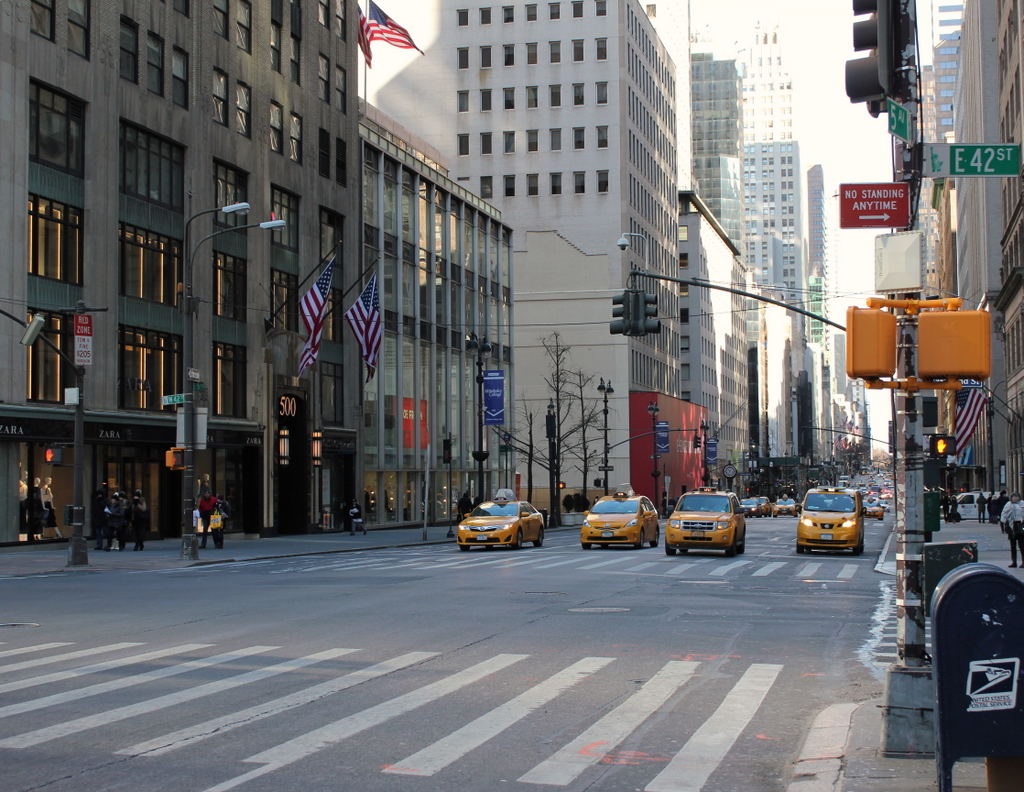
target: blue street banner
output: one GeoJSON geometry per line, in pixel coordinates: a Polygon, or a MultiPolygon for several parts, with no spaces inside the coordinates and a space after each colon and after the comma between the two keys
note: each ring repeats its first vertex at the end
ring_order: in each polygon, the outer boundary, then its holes
{"type": "Polygon", "coordinates": [[[503,425],[505,421],[504,384],[504,370],[488,370],[483,372],[484,406],[484,425],[503,425]]]}
{"type": "Polygon", "coordinates": [[[655,426],[656,432],[656,453],[669,453],[669,421],[658,421],[655,426]]]}
{"type": "Polygon", "coordinates": [[[706,453],[706,462],[709,467],[717,464],[718,460],[717,451],[718,440],[713,438],[708,438],[705,443],[706,453]]]}

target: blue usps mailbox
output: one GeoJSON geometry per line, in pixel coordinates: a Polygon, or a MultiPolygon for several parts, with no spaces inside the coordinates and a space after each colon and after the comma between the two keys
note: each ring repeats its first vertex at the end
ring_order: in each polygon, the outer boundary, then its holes
{"type": "Polygon", "coordinates": [[[1024,757],[1024,698],[1022,694],[1021,660],[1024,655],[1024,583],[999,567],[974,563],[954,568],[939,582],[932,600],[933,667],[936,690],[936,756],[939,792],[952,792],[952,768],[957,760],[967,757],[1024,757]]]}

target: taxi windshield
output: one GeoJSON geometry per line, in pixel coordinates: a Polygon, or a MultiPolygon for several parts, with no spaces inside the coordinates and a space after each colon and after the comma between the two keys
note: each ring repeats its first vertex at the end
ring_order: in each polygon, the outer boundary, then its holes
{"type": "Polygon", "coordinates": [[[637,512],[638,508],[637,502],[633,500],[601,500],[593,506],[590,513],[601,514],[632,514],[637,512]]]}
{"type": "Polygon", "coordinates": [[[787,506],[790,505],[794,505],[794,501],[792,499],[785,498],[778,500],[778,505],[783,505],[787,506]]]}
{"type": "Polygon", "coordinates": [[[728,497],[715,495],[692,494],[690,495],[684,495],[681,501],[676,508],[677,511],[689,512],[710,512],[719,513],[731,511],[730,510],[728,497]]]}
{"type": "Polygon", "coordinates": [[[843,512],[851,512],[854,508],[853,500],[851,496],[843,493],[809,493],[806,498],[804,509],[808,511],[843,512]]]}
{"type": "Polygon", "coordinates": [[[504,504],[490,503],[482,504],[474,509],[470,516],[473,517],[511,517],[518,516],[519,512],[519,508],[518,503],[508,503],[504,504]]]}

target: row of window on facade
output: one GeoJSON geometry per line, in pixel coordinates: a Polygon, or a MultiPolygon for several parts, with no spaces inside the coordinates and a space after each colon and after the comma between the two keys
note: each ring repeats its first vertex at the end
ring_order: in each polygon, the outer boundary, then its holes
{"type": "MultiPolygon", "coordinates": [[[[514,130],[508,130],[501,133],[502,151],[506,154],[516,153],[518,132],[514,130]]],[[[493,139],[495,132],[482,132],[478,138],[478,154],[489,155],[493,153],[493,139]]],[[[525,130],[526,151],[531,153],[539,152],[540,140],[540,129],[525,130]]],[[[550,128],[548,132],[548,150],[553,152],[562,151],[562,128],[550,128]]],[[[586,127],[574,127],[572,131],[572,150],[586,150],[586,127]]],[[[471,154],[471,136],[467,134],[458,134],[456,144],[456,148],[458,156],[467,156],[471,154]]],[[[609,148],[609,126],[595,126],[596,148],[601,149],[609,148]]]]}
{"type": "MultiPolygon", "coordinates": [[[[554,196],[563,195],[563,172],[552,172],[547,175],[547,194],[554,196]]],[[[507,198],[515,197],[518,190],[522,190],[522,184],[516,175],[504,175],[502,179],[503,196],[507,198]]],[[[587,194],[587,171],[571,172],[572,184],[572,194],[578,195],[587,194]]],[[[530,196],[540,196],[541,174],[525,174],[525,195],[530,196]]],[[[600,170],[595,172],[597,193],[604,194],[609,192],[609,170],[600,170]]],[[[494,176],[480,176],[480,195],[484,198],[492,198],[494,194],[494,176]]]]}
{"type": "MultiPolygon", "coordinates": [[[[548,86],[548,107],[557,108],[562,106],[562,84],[552,84],[548,86]]],[[[540,86],[525,86],[526,109],[535,109],[539,107],[540,86]]],[[[586,102],[586,83],[572,84],[572,106],[583,106],[586,102]]],[[[478,91],[479,100],[478,109],[482,112],[492,111],[492,89],[486,88],[478,91]]],[[[456,103],[457,113],[468,113],[470,109],[470,90],[457,91],[456,103]]],[[[502,89],[503,109],[512,110],[516,108],[516,87],[507,87],[502,89]]],[[[595,92],[596,104],[603,105],[608,104],[608,82],[595,82],[595,92]]]]}
{"type": "MultiPolygon", "coordinates": [[[[570,41],[571,59],[574,63],[585,62],[586,39],[579,39],[570,41]]],[[[478,67],[482,69],[493,68],[493,47],[488,45],[478,47],[478,67]]],[[[548,64],[558,64],[562,63],[562,42],[558,40],[548,41],[548,64]]],[[[516,65],[516,44],[505,44],[501,46],[502,58],[502,65],[509,67],[516,65]]],[[[596,61],[605,61],[608,57],[608,38],[596,38],[594,42],[594,56],[596,61]]],[[[539,61],[538,49],[540,42],[529,42],[524,45],[527,65],[537,65],[539,61]]],[[[456,50],[457,69],[462,70],[470,69],[470,47],[461,47],[456,50]]]]}
{"type": "MultiPolygon", "coordinates": [[[[523,18],[528,22],[538,21],[538,4],[533,3],[524,5],[523,12],[523,18]]],[[[559,2],[547,3],[547,20],[561,20],[561,9],[563,4],[559,2]]],[[[504,24],[516,22],[516,6],[501,6],[501,19],[504,24]]],[[[572,18],[584,18],[584,9],[585,3],[581,0],[573,0],[569,3],[572,18]]],[[[478,8],[479,25],[490,25],[492,21],[492,7],[478,8]]],[[[470,9],[456,9],[457,26],[464,27],[469,25],[470,9]]],[[[594,16],[598,17],[607,16],[607,9],[606,0],[594,0],[594,16]]]]}

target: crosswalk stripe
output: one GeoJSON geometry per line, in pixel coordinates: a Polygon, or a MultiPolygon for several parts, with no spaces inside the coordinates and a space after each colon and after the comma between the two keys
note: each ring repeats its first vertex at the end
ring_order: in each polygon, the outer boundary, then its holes
{"type": "Polygon", "coordinates": [[[812,575],[821,567],[821,563],[808,563],[796,573],[796,577],[803,578],[812,575]]]}
{"type": "Polygon", "coordinates": [[[671,575],[676,575],[680,574],[686,570],[695,566],[695,563],[685,563],[674,566],[665,573],[671,575]]]}
{"type": "Polygon", "coordinates": [[[51,642],[32,646],[0,651],[0,657],[5,657],[26,654],[72,645],[73,642],[51,642]]]}
{"type": "Polygon", "coordinates": [[[709,575],[714,576],[723,576],[732,570],[751,563],[751,561],[743,560],[739,560],[722,566],[717,567],[709,572],[709,575]]]}
{"type": "Polygon", "coordinates": [[[776,570],[786,566],[786,562],[772,562],[759,569],[752,573],[752,576],[767,576],[776,570]]]}
{"type": "Polygon", "coordinates": [[[712,716],[702,725],[662,771],[645,788],[645,792],[699,792],[753,717],[782,669],[782,664],[753,664],[747,670],[712,716]]]}
{"type": "Polygon", "coordinates": [[[846,564],[842,569],[837,576],[840,579],[848,579],[852,578],[859,568],[856,564],[846,564]]]}
{"type": "Polygon", "coordinates": [[[643,563],[626,569],[625,571],[629,572],[640,571],[651,566],[655,566],[658,562],[649,562],[647,563],[643,563]]]}
{"type": "Polygon", "coordinates": [[[0,666],[0,674],[9,673],[27,668],[36,668],[40,666],[110,652],[142,645],[140,642],[123,642],[96,647],[25,661],[0,666]]]}
{"type": "Polygon", "coordinates": [[[493,738],[586,677],[594,673],[613,661],[613,657],[588,657],[581,660],[531,688],[518,696],[409,757],[384,769],[384,773],[424,776],[432,776],[466,754],[493,738]]]}
{"type": "Polygon", "coordinates": [[[147,714],[169,707],[282,674],[357,651],[356,649],[331,649],[240,674],[232,677],[207,683],[137,703],[67,721],[0,740],[0,747],[15,748],[29,747],[140,715],[147,714]]]}
{"type": "Polygon", "coordinates": [[[501,569],[533,564],[540,563],[546,560],[546,556],[540,555],[541,556],[516,561],[512,561],[497,568],[501,569]]]}
{"type": "Polygon", "coordinates": [[[631,559],[625,556],[623,557],[615,558],[580,567],[580,569],[591,569],[605,566],[626,561],[631,559]]]}
{"type": "Polygon", "coordinates": [[[261,763],[261,767],[211,787],[205,792],[224,792],[250,780],[280,769],[365,730],[381,724],[393,718],[423,706],[482,679],[528,657],[524,654],[499,654],[494,657],[413,691],[324,726],[245,759],[244,762],[261,763]]]}
{"type": "MultiPolygon", "coordinates": [[[[251,655],[280,648],[276,646],[255,646],[198,660],[190,661],[134,675],[119,678],[80,689],[69,691],[6,706],[0,708],[0,718],[53,706],[148,682],[247,657],[251,655]]],[[[195,649],[205,645],[192,645],[195,649]]]]}
{"type": "Polygon", "coordinates": [[[568,785],[590,766],[598,762],[613,750],[673,695],[694,673],[700,663],[688,661],[670,661],[639,689],[621,704],[604,716],[574,740],[519,778],[518,782],[560,786],[568,785]]]}
{"type": "Polygon", "coordinates": [[[541,565],[534,568],[537,569],[543,569],[565,565],[579,562],[579,559],[574,557],[567,560],[541,565]]]}
{"type": "Polygon", "coordinates": [[[116,751],[117,754],[135,756],[139,755],[156,756],[191,745],[202,740],[254,722],[319,700],[334,693],[354,687],[376,678],[381,677],[436,656],[437,652],[411,652],[397,657],[270,701],[189,727],[116,751]]]}
{"type": "Polygon", "coordinates": [[[72,669],[0,684],[0,694],[35,686],[48,684],[93,673],[98,673],[113,669],[124,669],[129,665],[171,655],[208,647],[212,644],[186,644],[165,649],[125,657],[72,669]]]}

